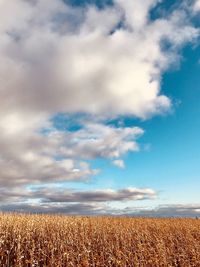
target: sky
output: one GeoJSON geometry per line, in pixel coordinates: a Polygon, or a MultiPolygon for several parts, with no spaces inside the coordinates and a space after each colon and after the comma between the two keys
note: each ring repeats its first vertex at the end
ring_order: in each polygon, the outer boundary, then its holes
{"type": "Polygon", "coordinates": [[[200,147],[199,143],[200,127],[200,0],[173,1],[169,0],[115,0],[111,1],[79,0],[0,0],[0,183],[0,211],[11,211],[45,213],[62,213],[72,215],[168,216],[200,217],[200,147]]]}

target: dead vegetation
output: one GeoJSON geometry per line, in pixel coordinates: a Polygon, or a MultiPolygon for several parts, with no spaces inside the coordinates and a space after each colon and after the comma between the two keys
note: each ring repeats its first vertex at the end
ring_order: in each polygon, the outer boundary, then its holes
{"type": "Polygon", "coordinates": [[[196,267],[200,266],[200,220],[194,219],[163,219],[129,218],[97,217],[72,217],[55,215],[40,215],[4,214],[0,214],[0,266],[3,267],[13,266],[26,267],[48,266],[53,267],[87,266],[100,267],[135,266],[142,267],[171,266],[188,267],[192,266],[196,267]]]}

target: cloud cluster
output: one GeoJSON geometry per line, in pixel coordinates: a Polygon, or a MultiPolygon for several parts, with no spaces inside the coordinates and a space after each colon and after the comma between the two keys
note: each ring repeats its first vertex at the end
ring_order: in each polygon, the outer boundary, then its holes
{"type": "Polygon", "coordinates": [[[81,202],[102,202],[123,201],[151,199],[156,198],[156,193],[154,190],[147,188],[128,188],[116,190],[109,189],[89,191],[78,191],[66,189],[46,187],[38,188],[28,189],[24,188],[23,192],[17,188],[13,188],[12,190],[7,190],[5,187],[0,189],[1,194],[0,201],[5,202],[9,202],[15,200],[15,202],[21,202],[25,199],[32,199],[41,201],[43,203],[65,203],[72,202],[70,203],[81,202]]]}
{"type": "Polygon", "coordinates": [[[157,192],[149,188],[134,188],[132,187],[115,190],[110,189],[92,190],[84,190],[79,191],[70,189],[66,189],[59,186],[53,188],[49,186],[43,187],[22,188],[17,187],[15,188],[0,188],[0,211],[11,211],[43,213],[61,213],[69,215],[107,215],[120,216],[143,217],[200,217],[200,205],[196,204],[186,204],[162,205],[152,208],[135,206],[129,206],[122,208],[113,207],[111,203],[130,203],[131,201],[150,200],[157,198],[157,192]]]}
{"type": "Polygon", "coordinates": [[[5,204],[1,206],[1,211],[11,211],[41,213],[62,213],[68,215],[102,215],[138,217],[181,217],[200,218],[200,205],[191,204],[187,204],[159,206],[151,209],[143,207],[135,207],[121,209],[113,208],[104,203],[95,202],[89,202],[85,203],[24,203],[18,204],[20,203],[5,204]]]}
{"type": "Polygon", "coordinates": [[[106,189],[89,191],[78,191],[60,188],[58,187],[38,187],[30,189],[25,188],[13,188],[8,190],[8,188],[0,188],[0,211],[11,211],[34,212],[52,212],[56,213],[77,214],[83,214],[87,215],[92,214],[96,215],[109,213],[110,214],[117,214],[116,211],[112,211],[112,209],[107,203],[117,202],[136,201],[141,200],[152,199],[156,198],[157,194],[155,191],[149,188],[127,188],[115,190],[110,189],[106,189]]]}
{"type": "MultiPolygon", "coordinates": [[[[150,11],[157,5],[158,0],[114,0],[112,5],[99,9],[95,6],[89,5],[83,8],[73,7],[60,0],[14,0],[10,1],[0,0],[0,116],[0,182],[2,188],[6,188],[24,190],[24,186],[35,184],[43,184],[70,181],[84,181],[97,174],[98,170],[92,168],[87,161],[98,158],[110,159],[117,166],[123,168],[124,163],[121,157],[128,152],[140,150],[136,138],[143,134],[143,130],[136,127],[116,127],[105,124],[106,119],[124,115],[133,116],[144,119],[169,110],[171,106],[171,100],[162,93],[160,86],[163,72],[170,67],[172,63],[177,62],[179,49],[186,43],[194,41],[199,33],[186,16],[184,9],[177,9],[167,16],[151,20],[150,11]],[[68,130],[64,131],[57,129],[52,125],[51,118],[60,112],[71,114],[83,113],[91,115],[91,121],[83,123],[80,129],[73,131],[68,130]]],[[[130,192],[126,192],[128,198],[130,192]]]]}
{"type": "Polygon", "coordinates": [[[72,131],[59,131],[51,125],[43,133],[33,131],[31,127],[24,132],[23,123],[21,130],[20,121],[16,116],[14,120],[18,120],[18,124],[9,124],[8,126],[0,123],[1,129],[0,149],[1,153],[0,162],[0,176],[1,186],[15,186],[39,183],[46,183],[70,181],[83,181],[98,173],[98,170],[92,169],[85,160],[88,159],[107,158],[109,159],[118,158],[129,151],[138,151],[139,147],[136,140],[144,131],[137,127],[124,127],[124,128],[105,125],[100,123],[85,123],[80,130],[72,131]]]}
{"type": "Polygon", "coordinates": [[[137,138],[142,135],[144,131],[138,127],[115,127],[97,123],[88,124],[86,123],[83,128],[74,132],[67,134],[66,132],[61,134],[57,132],[52,137],[54,141],[56,140],[60,141],[64,144],[61,152],[63,156],[71,157],[76,158],[92,159],[99,158],[117,158],[121,156],[129,151],[138,151],[139,147],[136,141],[137,138]]]}
{"type": "Polygon", "coordinates": [[[1,38],[0,47],[1,65],[0,69],[1,83],[0,98],[2,102],[0,112],[14,112],[43,113],[47,114],[59,112],[87,112],[96,114],[113,115],[128,114],[144,118],[170,108],[170,99],[160,93],[160,80],[163,71],[169,67],[171,63],[177,59],[177,51],[183,44],[195,40],[199,31],[190,25],[183,10],[176,10],[167,18],[159,18],[154,21],[149,20],[149,13],[151,9],[157,2],[156,0],[136,1],[127,0],[123,1],[115,0],[113,5],[101,10],[92,5],[81,10],[70,7],[60,0],[38,0],[34,1],[14,0],[10,2],[1,0],[0,7],[0,14],[1,18],[0,31],[1,38]],[[162,42],[167,42],[171,49],[167,50],[163,49],[162,42]]]}
{"type": "MultiPolygon", "coordinates": [[[[59,142],[59,133],[54,133],[52,138],[48,136],[47,140],[38,132],[49,124],[49,118],[59,112],[84,112],[106,117],[127,114],[145,118],[170,107],[170,100],[165,96],[160,94],[160,82],[162,73],[177,57],[178,48],[188,41],[192,41],[198,36],[198,31],[185,18],[184,10],[176,10],[166,18],[161,18],[151,21],[149,17],[149,11],[157,4],[156,0],[136,1],[127,0],[125,1],[115,0],[113,5],[100,10],[93,6],[89,6],[85,8],[73,8],[60,0],[39,0],[33,1],[15,0],[11,2],[0,0],[0,14],[1,18],[0,29],[0,57],[1,61],[0,72],[1,85],[0,90],[0,109],[1,165],[7,164],[8,176],[19,176],[20,171],[15,166],[21,170],[21,177],[35,176],[38,180],[37,170],[45,179],[51,172],[54,177],[66,171],[68,178],[75,163],[70,159],[63,163],[54,160],[55,150],[49,159],[47,151],[52,147],[52,143],[59,142]],[[168,42],[169,49],[163,49],[163,42],[168,42]],[[23,159],[16,153],[23,154],[23,159]],[[29,170],[30,161],[33,167],[29,170]],[[38,148],[38,153],[33,152],[38,148]],[[28,167],[28,176],[26,171],[28,167]]],[[[137,144],[132,142],[121,142],[124,135],[131,135],[134,129],[123,129],[115,130],[97,125],[91,125],[77,133],[77,146],[71,145],[75,142],[76,134],[69,138],[69,142],[65,137],[66,146],[60,145],[63,155],[68,158],[74,157],[74,153],[86,158],[105,157],[117,157],[130,150],[137,150],[137,144]]],[[[113,163],[122,167],[122,161],[113,163]]],[[[1,177],[7,175],[2,172],[1,177]]]]}

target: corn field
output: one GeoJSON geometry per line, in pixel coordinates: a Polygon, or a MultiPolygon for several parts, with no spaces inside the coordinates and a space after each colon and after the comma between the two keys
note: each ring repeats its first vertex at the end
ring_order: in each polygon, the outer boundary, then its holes
{"type": "Polygon", "coordinates": [[[8,213],[2,213],[0,216],[0,266],[35,267],[39,266],[60,267],[82,266],[84,267],[97,266],[101,267],[134,266],[142,267],[171,266],[188,267],[192,266],[196,267],[200,266],[200,220],[194,219],[165,219],[143,218],[95,217],[83,217],[55,215],[31,215],[8,213]]]}

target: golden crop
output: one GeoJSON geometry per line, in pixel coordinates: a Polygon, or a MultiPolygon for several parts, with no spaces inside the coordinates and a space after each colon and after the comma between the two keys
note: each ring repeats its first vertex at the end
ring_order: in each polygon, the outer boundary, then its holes
{"type": "Polygon", "coordinates": [[[29,267],[45,266],[54,267],[86,266],[100,267],[135,266],[142,267],[171,266],[188,267],[192,266],[196,267],[200,266],[200,220],[194,219],[160,219],[138,218],[94,217],[72,217],[57,215],[34,215],[12,214],[1,213],[0,216],[0,267],[14,266],[29,267]]]}

